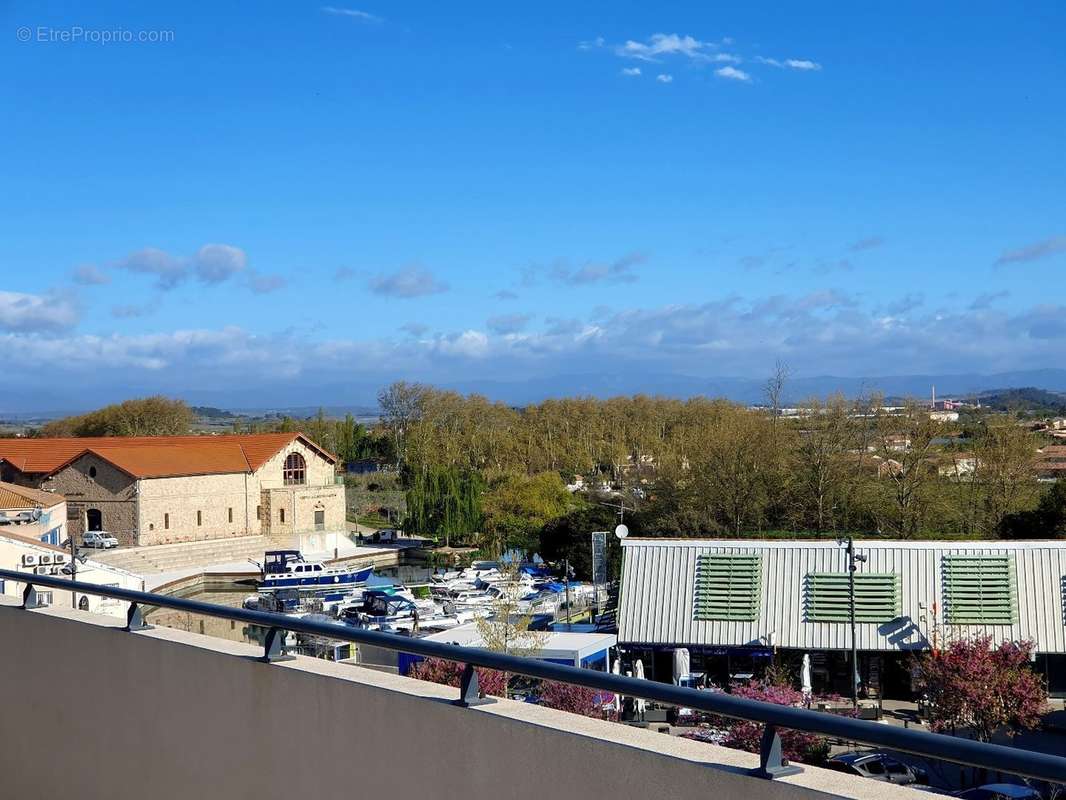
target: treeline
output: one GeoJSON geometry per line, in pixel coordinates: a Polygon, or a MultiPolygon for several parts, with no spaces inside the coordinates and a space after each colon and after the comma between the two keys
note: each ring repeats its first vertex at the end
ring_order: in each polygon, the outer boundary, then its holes
{"type": "MultiPolygon", "coordinates": [[[[412,490],[425,496],[428,486],[417,476],[434,475],[434,486],[482,486],[481,499],[480,544],[493,548],[535,539],[528,527],[515,524],[522,517],[551,521],[574,511],[574,504],[621,502],[631,509],[630,519],[642,534],[740,536],[785,531],[806,534],[842,532],[903,538],[992,537],[1003,532],[1005,521],[1036,509],[1043,490],[1032,475],[1037,444],[1028,431],[1007,417],[986,417],[963,439],[952,425],[930,419],[928,409],[911,403],[901,411],[886,409],[878,398],[812,400],[798,418],[786,419],[770,410],[751,409],[723,400],[637,397],[560,399],[519,408],[416,384],[397,383],[381,392],[382,425],[412,490]],[[562,502],[563,483],[579,480],[593,492],[584,499],[562,502]],[[510,497],[506,511],[499,511],[501,496],[510,497]]],[[[415,499],[414,507],[450,502],[446,490],[415,499]]],[[[435,533],[423,527],[433,513],[410,520],[421,533],[435,533]]],[[[1055,531],[1032,529],[1032,536],[1053,535],[1055,531]]]]}
{"type": "Polygon", "coordinates": [[[195,420],[195,416],[189,407],[181,400],[172,400],[162,396],[154,396],[146,398],[133,399],[101,408],[83,415],[70,416],[49,422],[31,434],[42,437],[164,436],[188,434],[195,420]]]}
{"type": "Polygon", "coordinates": [[[390,438],[382,431],[369,429],[356,421],[350,413],[342,419],[328,418],[321,408],[315,416],[306,418],[283,417],[279,419],[261,420],[239,420],[234,422],[233,429],[235,433],[294,432],[304,433],[319,445],[338,456],[342,465],[361,460],[370,459],[387,462],[394,461],[390,438]]]}

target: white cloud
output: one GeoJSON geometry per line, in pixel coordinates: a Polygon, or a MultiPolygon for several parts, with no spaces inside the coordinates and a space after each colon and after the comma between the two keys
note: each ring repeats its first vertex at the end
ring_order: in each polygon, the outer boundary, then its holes
{"type": "Polygon", "coordinates": [[[625,76],[637,76],[641,75],[641,69],[638,67],[634,67],[630,68],[623,68],[620,73],[625,76]]]}
{"type": "Polygon", "coordinates": [[[73,271],[72,278],[74,282],[83,285],[104,285],[110,283],[111,277],[94,265],[81,265],[73,271]]]}
{"type": "Polygon", "coordinates": [[[441,354],[449,356],[458,356],[468,358],[477,359],[485,357],[489,351],[489,337],[481,331],[468,330],[461,333],[442,336],[438,337],[433,343],[433,348],[441,354]]]}
{"type": "Polygon", "coordinates": [[[267,399],[263,387],[282,386],[301,395],[360,376],[379,385],[399,377],[451,384],[482,380],[543,380],[603,369],[604,364],[635,374],[759,376],[777,357],[810,374],[870,375],[913,374],[929,372],[990,372],[1044,367],[1057,364],[1066,341],[1066,306],[1050,304],[1010,312],[989,307],[953,310],[905,297],[890,308],[864,305],[859,298],[833,289],[818,289],[804,295],[774,295],[753,298],[725,297],[704,302],[597,312],[582,319],[545,318],[543,329],[491,334],[471,328],[430,336],[422,323],[406,326],[407,334],[379,338],[318,340],[303,332],[257,335],[236,327],[109,336],[64,333],[77,316],[60,305],[50,311],[45,298],[0,292],[0,322],[12,330],[0,333],[0,346],[7,368],[24,380],[8,385],[7,407],[15,408],[33,387],[51,390],[75,380],[86,398],[158,391],[217,391],[222,384],[267,399]],[[50,329],[40,323],[49,312],[55,324],[50,329]],[[41,372],[41,363],[55,367],[41,372]]]}
{"type": "Polygon", "coordinates": [[[435,277],[432,272],[422,267],[412,265],[388,274],[381,274],[371,279],[368,286],[371,291],[380,295],[406,299],[440,293],[447,291],[449,286],[435,277]]]}
{"type": "Polygon", "coordinates": [[[1066,251],[1066,236],[1058,236],[1027,245],[1023,247],[1003,252],[996,261],[996,265],[1030,262],[1049,257],[1066,251]]]}
{"type": "Polygon", "coordinates": [[[518,333],[525,329],[529,323],[534,317],[530,314],[517,313],[491,317],[487,320],[486,325],[491,332],[501,335],[518,333]]]}
{"type": "Polygon", "coordinates": [[[205,244],[191,257],[177,257],[157,248],[148,247],[134,252],[114,264],[117,268],[135,273],[155,276],[157,289],[165,290],[174,289],[192,277],[207,285],[216,285],[245,270],[247,265],[247,256],[241,248],[225,244],[205,244]]]}
{"type": "Polygon", "coordinates": [[[587,51],[601,48],[605,46],[605,39],[601,35],[592,40],[578,42],[578,49],[587,51]]]}
{"type": "Polygon", "coordinates": [[[793,59],[787,59],[784,64],[790,68],[803,71],[816,71],[822,69],[821,65],[815,62],[809,60],[793,59]]]}
{"type": "Polygon", "coordinates": [[[751,78],[750,74],[744,71],[731,66],[725,66],[714,71],[716,75],[722,78],[744,82],[750,82],[751,78]]]}
{"type": "Polygon", "coordinates": [[[38,295],[15,292],[0,291],[0,330],[19,332],[63,331],[72,327],[79,321],[79,310],[73,298],[58,294],[38,295]]]}
{"type": "Polygon", "coordinates": [[[758,56],[753,60],[757,63],[771,66],[783,69],[787,68],[802,71],[817,71],[823,69],[819,63],[810,60],[800,59],[786,59],[782,61],[777,59],[758,56]]]}
{"type": "Polygon", "coordinates": [[[286,279],[280,275],[260,273],[254,270],[248,272],[246,284],[251,291],[257,294],[264,294],[272,292],[282,288],[287,284],[286,279]]]}
{"type": "Polygon", "coordinates": [[[677,34],[656,33],[652,35],[647,42],[628,40],[615,50],[620,56],[650,61],[655,61],[661,56],[678,54],[693,58],[704,57],[704,50],[712,46],[707,43],[702,42],[690,36],[681,36],[677,34]]]}
{"type": "Polygon", "coordinates": [[[325,13],[333,15],[346,17],[364,22],[371,22],[376,23],[382,21],[382,18],[364,11],[354,9],[328,6],[324,6],[321,10],[325,13]]]}
{"type": "Polygon", "coordinates": [[[672,75],[668,74],[659,74],[655,77],[657,81],[663,83],[672,83],[673,79],[672,75]]]}
{"type": "Polygon", "coordinates": [[[209,284],[220,283],[235,274],[244,270],[247,263],[246,253],[239,248],[230,245],[220,244],[206,244],[199,249],[191,261],[199,279],[203,282],[209,284]]]}

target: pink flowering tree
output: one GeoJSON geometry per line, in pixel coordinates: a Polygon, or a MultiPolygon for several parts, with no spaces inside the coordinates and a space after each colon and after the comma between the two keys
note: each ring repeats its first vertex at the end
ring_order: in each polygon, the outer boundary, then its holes
{"type": "MultiPolygon", "coordinates": [[[[429,658],[412,666],[409,672],[409,676],[418,679],[456,687],[461,686],[461,677],[465,666],[461,663],[435,658],[429,658]]],[[[506,681],[505,676],[502,672],[480,668],[476,668],[479,688],[481,694],[505,697],[506,681]]]]}
{"type": "Polygon", "coordinates": [[[1043,681],[1029,668],[1034,642],[1005,642],[995,647],[990,635],[951,641],[945,648],[926,653],[920,660],[919,687],[927,696],[931,729],[940,732],[954,732],[959,728],[970,730],[978,740],[988,742],[997,730],[1004,729],[1011,737],[1022,730],[1035,728],[1046,708],[1047,696],[1043,681]]]}
{"type": "Polygon", "coordinates": [[[601,717],[603,706],[613,699],[613,694],[575,685],[552,681],[542,681],[539,691],[540,704],[550,708],[591,717],[601,717]]]}
{"type": "MultiPolygon", "coordinates": [[[[717,744],[754,753],[760,752],[763,727],[762,723],[720,717],[716,730],[698,730],[681,734],[685,737],[717,744]]],[[[783,753],[788,760],[810,764],[821,764],[827,758],[829,749],[828,742],[822,737],[807,732],[784,729],[779,729],[783,753]]],[[[731,689],[732,694],[739,697],[786,706],[805,706],[805,696],[787,684],[757,681],[746,685],[734,685],[731,689]]]]}

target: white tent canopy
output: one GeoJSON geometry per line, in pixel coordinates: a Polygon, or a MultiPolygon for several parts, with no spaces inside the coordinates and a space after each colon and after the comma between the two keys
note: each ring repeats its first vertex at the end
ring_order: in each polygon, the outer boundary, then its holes
{"type": "Polygon", "coordinates": [[[687,648],[678,648],[674,650],[673,659],[673,677],[675,685],[681,685],[682,681],[687,678],[690,672],[690,655],[687,648]]]}

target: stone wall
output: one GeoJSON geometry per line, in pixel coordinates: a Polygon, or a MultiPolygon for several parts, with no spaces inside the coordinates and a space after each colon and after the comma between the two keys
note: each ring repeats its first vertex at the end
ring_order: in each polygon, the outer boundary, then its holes
{"type": "Polygon", "coordinates": [[[67,499],[67,531],[79,541],[86,528],[86,512],[91,509],[100,510],[102,519],[102,529],[111,533],[124,545],[136,545],[137,525],[137,497],[134,478],[92,453],[87,453],[43,482],[41,488],[57,492],[67,499]]]}
{"type": "Polygon", "coordinates": [[[307,467],[305,486],[333,485],[336,469],[333,463],[325,459],[314,450],[297,439],[287,446],[266,462],[256,471],[255,475],[263,489],[270,489],[284,487],[283,471],[285,460],[290,453],[297,452],[303,456],[307,467]]]}
{"type": "Polygon", "coordinates": [[[264,535],[277,536],[325,531],[340,531],[345,529],[345,502],[343,485],[331,484],[324,486],[296,486],[262,490],[262,503],[265,515],[269,512],[269,531],[264,530],[264,535]],[[322,527],[316,527],[315,518],[316,511],[321,511],[324,517],[322,527]],[[285,510],[285,521],[281,522],[280,508],[285,510]]]}
{"type": "Polygon", "coordinates": [[[257,493],[252,493],[252,476],[241,473],[146,479],[139,481],[139,544],[150,545],[218,539],[260,534],[260,528],[256,515],[257,493]]]}

